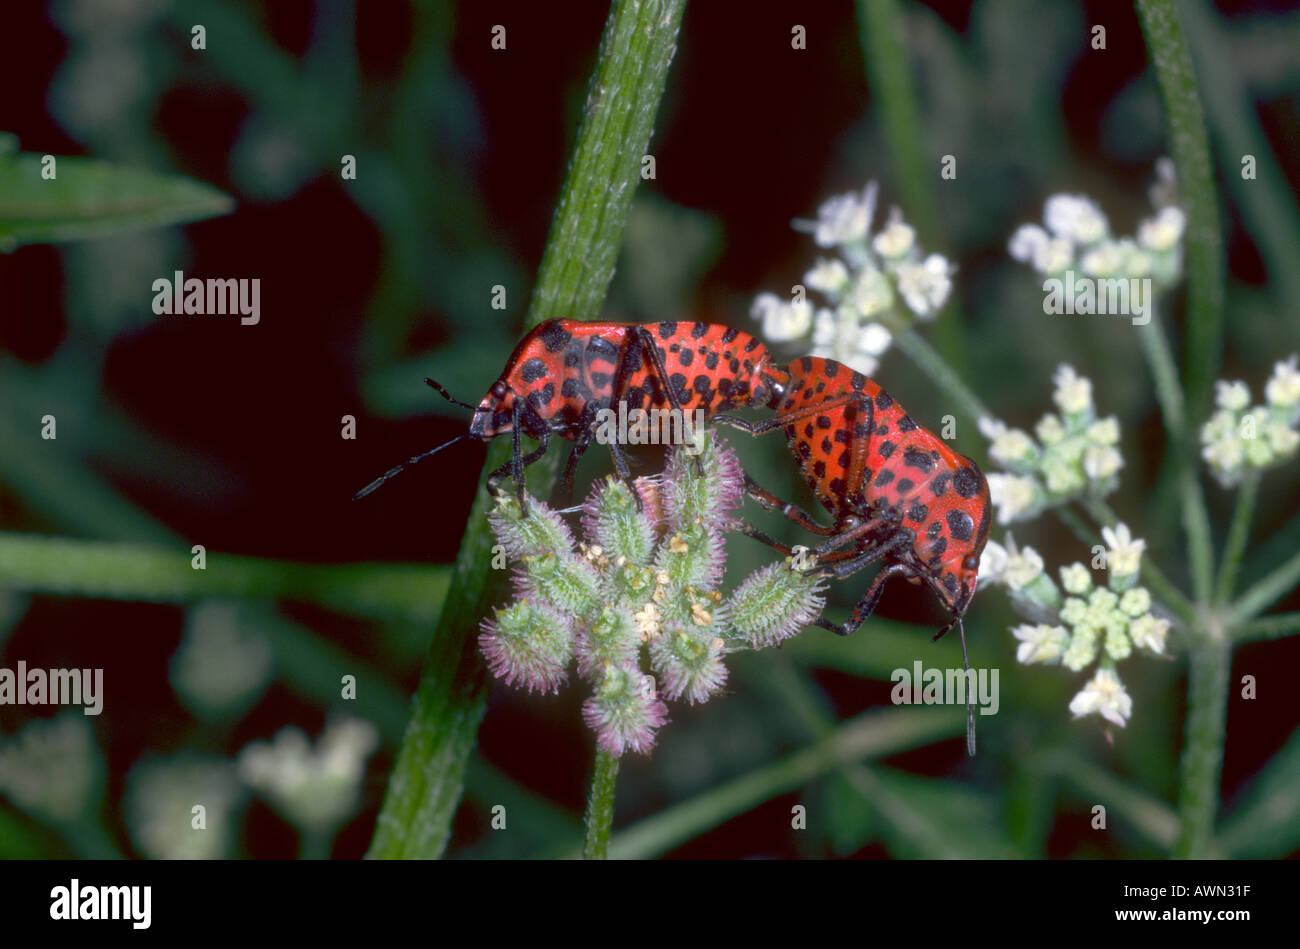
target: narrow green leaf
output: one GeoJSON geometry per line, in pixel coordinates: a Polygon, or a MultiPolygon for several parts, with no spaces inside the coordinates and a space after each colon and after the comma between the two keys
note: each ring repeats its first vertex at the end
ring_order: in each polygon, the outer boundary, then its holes
{"type": "Polygon", "coordinates": [[[1243,794],[1242,802],[1223,823],[1217,839],[1219,848],[1229,856],[1236,858],[1267,859],[1284,857],[1300,845],[1300,796],[1296,789],[1297,776],[1300,772],[1300,728],[1292,733],[1285,746],[1271,758],[1243,794]]]}
{"type": "Polygon", "coordinates": [[[21,244],[71,241],[194,221],[228,213],[235,204],[227,195],[209,186],[178,175],[161,174],[86,158],[52,157],[54,178],[43,178],[44,156],[27,153],[0,157],[0,249],[10,250],[21,244]]]}

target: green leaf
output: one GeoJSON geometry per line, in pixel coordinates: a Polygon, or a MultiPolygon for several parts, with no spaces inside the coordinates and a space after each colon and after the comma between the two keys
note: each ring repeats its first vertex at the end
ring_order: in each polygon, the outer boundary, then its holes
{"type": "Polygon", "coordinates": [[[0,154],[0,248],[10,251],[21,244],[71,241],[204,219],[230,212],[235,203],[227,195],[207,185],[180,176],[160,174],[86,158],[56,157],[53,166],[55,178],[43,178],[44,156],[26,153],[7,156],[0,154]]]}
{"type": "Polygon", "coordinates": [[[1269,859],[1286,856],[1300,845],[1300,795],[1296,791],[1296,776],[1300,771],[1300,728],[1293,732],[1286,745],[1269,761],[1244,793],[1241,804],[1223,823],[1216,842],[1226,855],[1236,858],[1269,859]]]}
{"type": "Polygon", "coordinates": [[[851,768],[850,780],[874,809],[878,817],[880,833],[892,855],[906,859],[1008,859],[1019,856],[1002,828],[998,804],[992,796],[974,791],[958,782],[919,777],[888,769],[851,768]]]}

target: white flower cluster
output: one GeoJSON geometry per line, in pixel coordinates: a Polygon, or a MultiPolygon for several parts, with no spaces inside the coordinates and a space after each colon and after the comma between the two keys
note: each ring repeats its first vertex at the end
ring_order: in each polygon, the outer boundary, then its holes
{"type": "Polygon", "coordinates": [[[237,835],[236,812],[243,793],[230,761],[203,758],[179,757],[170,760],[148,759],[132,767],[127,779],[126,818],[133,842],[141,855],[150,859],[222,859],[230,856],[237,835]],[[202,826],[196,826],[193,807],[201,804],[204,810],[202,826]]]}
{"type": "Polygon", "coordinates": [[[895,207],[881,231],[871,234],[878,189],[873,181],[859,194],[851,193],[831,198],[820,206],[817,221],[795,221],[796,228],[812,233],[815,243],[838,255],[819,259],[804,277],[805,286],[824,297],[827,305],[815,305],[801,295],[788,301],[768,292],[757,296],[750,314],[763,322],[763,335],[771,342],[792,341],[812,332],[812,355],[836,359],[870,376],[893,340],[890,328],[905,326],[914,318],[932,320],[951,294],[954,266],[940,254],[925,255],[917,244],[915,233],[895,207]]]}
{"type": "Polygon", "coordinates": [[[243,781],[259,792],[288,820],[301,829],[318,833],[330,832],[352,815],[359,805],[366,758],[378,747],[378,731],[371,723],[360,719],[342,719],[327,725],[313,749],[307,734],[293,726],[282,728],[271,742],[253,742],[241,751],[238,758],[238,771],[243,781]]]}
{"type": "Polygon", "coordinates": [[[1015,231],[1008,242],[1008,252],[1016,260],[1028,264],[1044,276],[1059,276],[1075,268],[1091,278],[1151,278],[1158,291],[1178,283],[1182,270],[1182,242],[1186,221],[1184,211],[1172,205],[1159,208],[1154,216],[1140,223],[1135,237],[1112,238],[1108,220],[1096,203],[1082,195],[1057,194],[1048,198],[1044,207],[1044,227],[1037,224],[1024,224],[1015,231]]]}
{"type": "Polygon", "coordinates": [[[1018,549],[1010,536],[1005,546],[989,541],[980,564],[980,584],[1003,584],[1009,589],[1013,605],[1036,622],[1018,625],[1010,631],[1019,642],[1016,659],[1023,664],[1059,664],[1077,673],[1099,660],[1094,676],[1074,697],[1069,707],[1076,718],[1095,713],[1122,727],[1132,714],[1132,702],[1115,670],[1115,664],[1129,657],[1135,648],[1162,655],[1171,623],[1153,613],[1150,592],[1136,584],[1146,541],[1133,537],[1125,524],[1101,531],[1107,546],[1104,561],[1107,577],[1106,587],[1094,586],[1092,571],[1079,561],[1059,569],[1060,587],[1044,569],[1043,559],[1031,546],[1018,549]]]}
{"type": "Polygon", "coordinates": [[[1078,375],[1072,367],[1062,363],[1054,377],[1056,387],[1053,398],[1061,414],[1046,413],[1035,427],[1036,439],[1020,429],[1010,428],[994,418],[980,418],[980,430],[990,441],[989,456],[1007,471],[987,475],[992,503],[997,507],[999,524],[1031,519],[1048,507],[1061,504],[1086,491],[1101,497],[1115,490],[1124,460],[1118,446],[1120,431],[1116,417],[1096,418],[1090,379],[1078,375]]]}
{"type": "Polygon", "coordinates": [[[1289,360],[1276,363],[1273,374],[1265,387],[1266,405],[1250,406],[1251,394],[1246,382],[1220,380],[1217,384],[1217,410],[1201,429],[1202,456],[1217,480],[1226,488],[1238,485],[1249,470],[1258,470],[1275,465],[1294,455],[1300,445],[1297,425],[1300,421],[1300,371],[1297,367],[1298,355],[1292,355],[1289,360]]]}
{"type": "Polygon", "coordinates": [[[0,745],[0,790],[12,803],[38,818],[60,824],[75,823],[88,815],[102,781],[101,764],[91,726],[82,714],[66,712],[53,719],[36,719],[26,723],[13,738],[0,745]]]}

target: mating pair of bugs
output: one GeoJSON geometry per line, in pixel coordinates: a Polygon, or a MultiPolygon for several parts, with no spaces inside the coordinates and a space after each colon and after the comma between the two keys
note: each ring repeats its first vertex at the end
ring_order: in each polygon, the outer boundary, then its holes
{"type": "MultiPolygon", "coordinates": [[[[702,411],[706,417],[758,436],[780,428],[807,484],[835,521],[829,527],[745,477],[748,495],[766,509],[776,511],[824,540],[810,549],[823,576],[843,579],[877,560],[885,563],[842,627],[819,617],[817,625],[848,636],[873,613],[889,577],[899,576],[932,589],[953,618],[934,638],[958,624],[966,654],[962,617],[975,594],[980,557],[991,525],[988,486],[977,466],[913,420],[885,390],[864,375],[832,360],[806,356],[778,365],[758,338],[724,326],[695,322],[639,324],[551,320],[533,329],[516,347],[500,376],[477,407],[457,401],[433,380],[425,380],[451,402],[475,410],[467,436],[485,441],[509,434],[513,449],[510,461],[490,474],[488,486],[495,494],[507,475],[514,480],[522,504],[525,468],[542,457],[555,435],[574,443],[559,489],[570,490],[578,461],[592,441],[598,412],[622,401],[629,410],[669,407],[680,412],[702,411]],[[738,407],[767,408],[775,414],[756,423],[723,413],[738,407]],[[521,436],[536,438],[538,447],[524,455],[521,436]]],[[[446,447],[450,441],[397,466],[356,494],[361,498],[400,471],[446,447]]],[[[609,443],[618,475],[631,486],[630,471],[620,445],[609,443]]],[[[791,549],[746,524],[742,530],[788,556],[791,549]]],[[[974,754],[973,711],[968,702],[968,751],[974,754]]]]}

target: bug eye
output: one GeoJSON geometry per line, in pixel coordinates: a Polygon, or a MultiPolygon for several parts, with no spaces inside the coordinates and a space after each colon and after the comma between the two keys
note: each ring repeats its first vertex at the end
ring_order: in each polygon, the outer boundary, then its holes
{"type": "Polygon", "coordinates": [[[974,571],[978,570],[980,559],[974,554],[967,554],[962,563],[965,570],[974,571]]]}
{"type": "Polygon", "coordinates": [[[490,392],[491,396],[497,399],[503,399],[506,395],[508,390],[506,385],[503,381],[499,380],[492,385],[490,392]]]}

